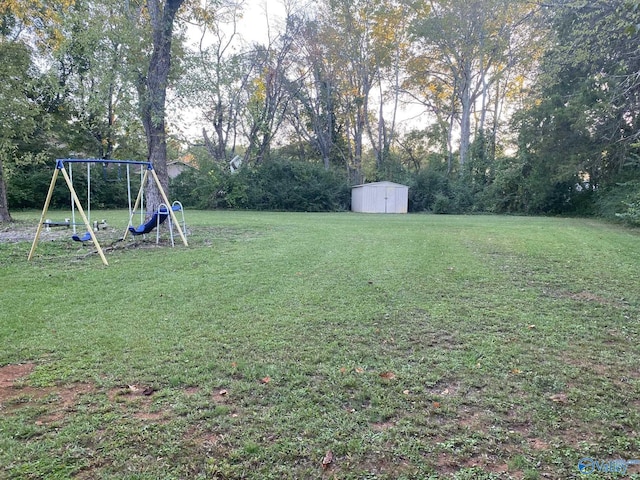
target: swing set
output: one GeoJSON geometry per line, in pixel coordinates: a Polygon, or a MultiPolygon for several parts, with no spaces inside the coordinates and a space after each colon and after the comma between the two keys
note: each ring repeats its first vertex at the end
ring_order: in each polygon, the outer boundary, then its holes
{"type": "MultiPolygon", "coordinates": [[[[108,265],[107,260],[96,236],[94,230],[99,229],[96,221],[92,229],[90,218],[85,212],[73,185],[72,165],[76,163],[87,164],[87,211],[90,216],[90,170],[91,164],[103,163],[103,169],[108,164],[126,165],[127,171],[127,183],[129,207],[129,223],[122,239],[124,240],[129,232],[134,236],[149,234],[155,227],[156,231],[156,244],[159,240],[159,226],[168,219],[172,246],[174,247],[173,226],[175,226],[184,245],[188,246],[185,234],[184,213],[181,202],[176,201],[170,204],[151,162],[139,161],[88,159],[57,159],[55,168],[36,233],[27,260],[31,260],[39,241],[43,226],[48,229],[52,226],[73,226],[72,240],[83,242],[92,241],[99,254],[104,265],[108,265]],[[72,220],[67,219],[63,222],[53,222],[45,218],[51,201],[57,179],[61,171],[71,195],[72,220]],[[159,191],[164,203],[160,204],[147,221],[144,221],[144,210],[141,214],[141,225],[135,228],[131,223],[137,210],[144,202],[143,192],[149,176],[151,175],[159,191]],[[137,197],[133,209],[131,205],[131,186],[129,166],[139,166],[144,169],[137,197]],[[76,231],[76,225],[85,225],[87,232],[79,236],[76,231]],[[75,213],[76,208],[82,219],[82,223],[75,223],[75,213]],[[182,227],[177,218],[176,212],[182,212],[182,227]],[[69,173],[64,165],[68,163],[69,173]]],[[[100,225],[106,225],[104,219],[100,225]]]]}

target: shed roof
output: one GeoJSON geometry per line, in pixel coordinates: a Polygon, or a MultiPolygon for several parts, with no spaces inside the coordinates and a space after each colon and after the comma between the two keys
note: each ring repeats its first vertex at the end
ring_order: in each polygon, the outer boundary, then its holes
{"type": "Polygon", "coordinates": [[[409,186],[387,181],[382,181],[378,182],[375,182],[362,184],[358,185],[354,185],[353,188],[358,187],[368,186],[377,187],[387,187],[391,186],[398,187],[402,187],[406,188],[409,186]]]}

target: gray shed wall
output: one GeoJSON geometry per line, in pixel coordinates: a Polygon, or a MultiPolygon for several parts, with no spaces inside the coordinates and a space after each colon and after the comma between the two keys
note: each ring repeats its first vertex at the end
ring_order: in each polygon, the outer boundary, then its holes
{"type": "Polygon", "coordinates": [[[398,184],[391,182],[377,182],[368,184],[359,185],[352,187],[352,211],[356,212],[371,213],[407,213],[408,209],[408,186],[398,184]]]}

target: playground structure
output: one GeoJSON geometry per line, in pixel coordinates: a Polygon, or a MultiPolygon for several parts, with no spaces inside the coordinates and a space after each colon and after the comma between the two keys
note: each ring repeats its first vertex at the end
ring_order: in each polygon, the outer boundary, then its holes
{"type": "Polygon", "coordinates": [[[94,222],[93,228],[88,216],[85,212],[73,185],[72,174],[67,172],[65,164],[69,165],[70,173],[72,164],[81,163],[87,164],[87,211],[90,212],[90,165],[98,163],[105,165],[110,164],[127,165],[127,182],[130,213],[128,227],[124,234],[124,240],[129,232],[133,235],[144,235],[156,229],[156,242],[160,241],[158,228],[168,219],[172,246],[174,246],[173,227],[175,226],[184,245],[188,246],[185,234],[184,211],[181,202],[170,203],[159,180],[151,162],[138,161],[89,159],[57,159],[55,168],[46,198],[42,213],[28,257],[31,261],[38,244],[43,227],[48,229],[52,226],[74,226],[74,233],[71,238],[82,243],[92,241],[104,265],[109,265],[95,233],[102,225],[107,225],[103,219],[101,224],[94,222]],[[71,195],[71,204],[73,216],[73,220],[67,219],[63,222],[54,222],[45,218],[51,201],[57,179],[61,171],[71,195]],[[164,202],[152,213],[149,219],[145,221],[143,216],[141,225],[137,227],[132,227],[132,220],[136,210],[143,204],[143,192],[149,176],[151,175],[164,202]],[[144,169],[137,198],[133,210],[131,206],[131,185],[129,173],[129,166],[139,166],[144,169]],[[76,234],[75,210],[76,208],[86,229],[86,233],[76,234]],[[178,219],[175,212],[182,212],[182,226],[178,219]]]}

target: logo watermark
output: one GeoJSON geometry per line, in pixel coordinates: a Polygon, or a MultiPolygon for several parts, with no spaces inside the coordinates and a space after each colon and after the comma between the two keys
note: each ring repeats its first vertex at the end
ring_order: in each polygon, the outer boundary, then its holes
{"type": "Polygon", "coordinates": [[[640,460],[636,459],[627,460],[623,459],[617,459],[604,461],[602,460],[597,460],[590,457],[583,457],[578,462],[578,468],[581,474],[604,473],[615,473],[623,475],[627,474],[630,465],[640,465],[640,460]]]}

